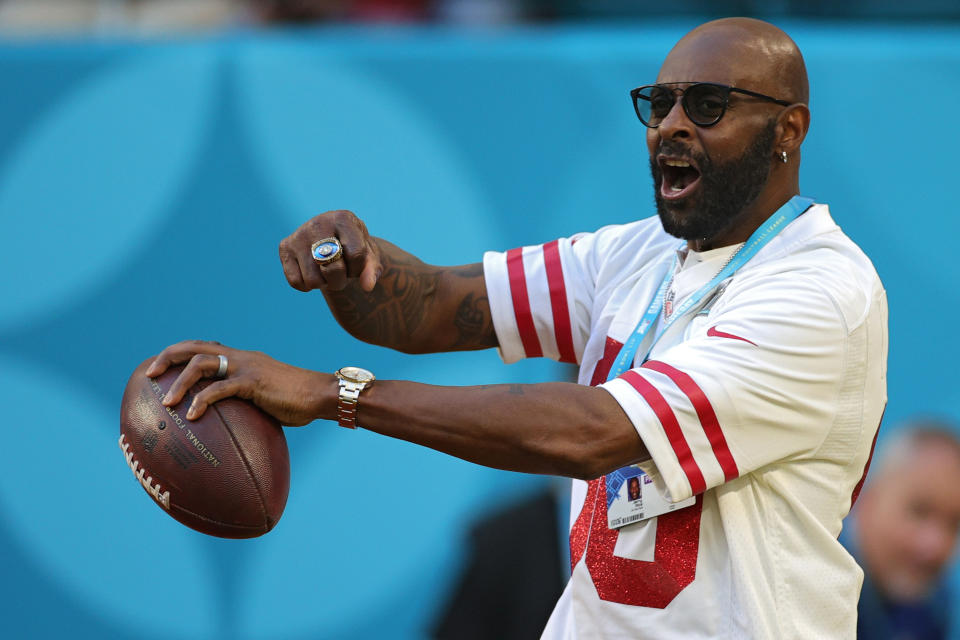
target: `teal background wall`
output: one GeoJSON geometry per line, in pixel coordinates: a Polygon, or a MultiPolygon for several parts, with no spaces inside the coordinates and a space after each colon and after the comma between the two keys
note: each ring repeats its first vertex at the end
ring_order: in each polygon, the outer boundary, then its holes
{"type": "MultiPolygon", "coordinates": [[[[238,33],[199,39],[8,42],[0,44],[0,430],[0,609],[5,637],[144,638],[415,638],[424,635],[458,568],[465,523],[492,505],[535,488],[546,479],[484,469],[408,444],[321,423],[287,431],[292,461],[291,497],[278,528],[261,539],[239,542],[206,538],[168,519],[142,494],[117,448],[119,400],[128,375],[143,358],[180,339],[203,338],[267,352],[290,363],[329,371],[348,363],[370,367],[381,377],[450,384],[545,380],[569,375],[551,362],[502,366],[494,352],[412,357],[355,342],[334,324],[320,296],[301,294],[287,287],[277,257],[277,242],[323,209],[351,208],[367,221],[370,229],[436,264],[475,262],[485,249],[504,249],[653,214],[644,130],[632,112],[627,90],[653,80],[666,51],[694,22],[623,28],[552,28],[481,32],[341,28],[280,33],[238,33]]],[[[813,124],[803,152],[803,192],[830,204],[837,222],[871,255],[888,289],[892,320],[886,437],[901,419],[917,412],[959,416],[955,327],[960,308],[953,240],[960,236],[956,198],[957,105],[960,100],[960,28],[859,26],[784,24],[804,50],[811,77],[813,124]]]]}

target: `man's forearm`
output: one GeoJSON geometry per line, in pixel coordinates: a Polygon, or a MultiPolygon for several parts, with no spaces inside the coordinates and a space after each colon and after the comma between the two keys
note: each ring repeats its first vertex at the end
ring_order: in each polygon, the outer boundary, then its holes
{"type": "MultiPolygon", "coordinates": [[[[402,381],[378,381],[361,395],[357,420],[363,428],[392,437],[407,440],[481,465],[522,472],[591,479],[624,465],[648,459],[649,455],[630,421],[612,396],[602,389],[569,383],[491,385],[479,387],[442,387],[402,381]]],[[[325,417],[334,418],[328,403],[325,417]]]]}
{"type": "MultiPolygon", "coordinates": [[[[605,389],[568,383],[513,384],[461,387],[444,387],[404,381],[378,380],[360,393],[356,414],[357,422],[363,428],[431,448],[482,465],[509,470],[591,479],[617,468],[650,458],[644,444],[618,402],[605,389]]],[[[227,378],[214,381],[194,395],[186,418],[196,420],[216,401],[233,396],[249,399],[285,425],[304,425],[317,419],[338,421],[338,379],[332,374],[307,370],[279,362],[264,353],[234,349],[214,342],[186,341],[164,348],[145,373],[154,378],[175,364],[189,362],[164,396],[166,406],[176,406],[200,379],[218,376],[223,357],[229,361],[227,378]]]]}
{"type": "Polygon", "coordinates": [[[374,239],[381,250],[382,272],[372,292],[363,291],[358,282],[352,281],[341,291],[323,291],[336,320],[352,335],[363,341],[411,353],[419,353],[489,348],[496,345],[481,264],[458,267],[436,267],[425,263],[387,241],[374,239]]]}

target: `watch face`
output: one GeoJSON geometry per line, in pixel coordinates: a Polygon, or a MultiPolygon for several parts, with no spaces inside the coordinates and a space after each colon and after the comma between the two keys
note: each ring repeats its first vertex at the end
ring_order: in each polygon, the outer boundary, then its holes
{"type": "Polygon", "coordinates": [[[348,366],[340,369],[337,374],[343,378],[353,382],[366,383],[374,381],[375,377],[373,373],[363,368],[348,366]]]}

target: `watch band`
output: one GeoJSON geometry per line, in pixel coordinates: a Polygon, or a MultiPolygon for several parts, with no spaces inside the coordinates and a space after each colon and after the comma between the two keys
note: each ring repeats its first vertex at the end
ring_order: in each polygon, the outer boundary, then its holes
{"type": "Polygon", "coordinates": [[[353,429],[357,428],[356,416],[358,403],[359,393],[362,388],[361,384],[359,388],[348,389],[343,380],[341,380],[338,401],[338,422],[339,426],[353,429]]]}
{"type": "Polygon", "coordinates": [[[343,367],[335,373],[339,386],[337,412],[337,421],[340,426],[352,429],[357,429],[357,412],[360,393],[375,381],[375,377],[370,371],[356,367],[343,367]]]}

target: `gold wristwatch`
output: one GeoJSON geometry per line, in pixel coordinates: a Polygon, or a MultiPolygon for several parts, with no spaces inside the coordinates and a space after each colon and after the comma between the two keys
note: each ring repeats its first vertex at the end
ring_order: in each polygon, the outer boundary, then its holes
{"type": "Polygon", "coordinates": [[[338,370],[335,374],[339,381],[338,410],[338,424],[343,427],[354,429],[358,426],[356,420],[359,394],[376,380],[373,373],[363,368],[348,366],[338,370]]]}

